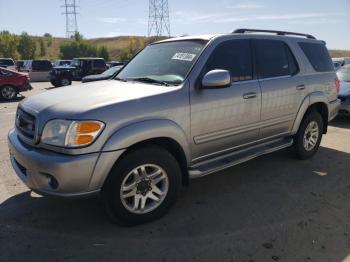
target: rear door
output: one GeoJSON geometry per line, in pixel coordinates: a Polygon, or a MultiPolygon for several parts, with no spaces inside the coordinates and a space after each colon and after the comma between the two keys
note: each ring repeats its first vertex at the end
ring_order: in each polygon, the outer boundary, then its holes
{"type": "Polygon", "coordinates": [[[233,148],[258,139],[261,102],[261,93],[258,81],[254,79],[252,59],[252,49],[250,40],[229,40],[218,44],[208,59],[198,80],[199,84],[205,73],[215,69],[222,69],[230,71],[233,82],[230,87],[215,89],[205,89],[191,88],[191,131],[194,143],[192,150],[194,161],[204,160],[210,155],[216,155],[233,150],[233,148]]]}
{"type": "Polygon", "coordinates": [[[305,86],[304,79],[298,75],[299,69],[296,60],[289,47],[284,41],[268,39],[256,39],[254,42],[256,59],[259,81],[262,93],[262,101],[260,129],[260,138],[265,138],[282,135],[288,133],[291,129],[298,110],[302,100],[305,96],[305,86]]]}

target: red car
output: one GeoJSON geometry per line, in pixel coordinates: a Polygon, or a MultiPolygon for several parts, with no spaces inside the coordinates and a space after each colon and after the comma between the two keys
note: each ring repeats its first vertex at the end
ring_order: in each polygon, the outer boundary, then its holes
{"type": "Polygon", "coordinates": [[[8,69],[0,68],[0,98],[4,99],[5,100],[11,100],[15,99],[18,93],[32,89],[32,87],[29,82],[29,78],[28,74],[14,71],[8,69]]]}

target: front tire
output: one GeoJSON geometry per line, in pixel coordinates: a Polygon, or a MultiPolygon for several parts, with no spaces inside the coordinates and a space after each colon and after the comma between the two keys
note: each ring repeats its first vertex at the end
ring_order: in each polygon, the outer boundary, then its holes
{"type": "Polygon", "coordinates": [[[321,142],[323,131],[323,120],[321,115],[316,111],[312,111],[305,116],[301,124],[297,133],[294,138],[294,146],[293,144],[295,156],[299,159],[306,159],[310,158],[314,156],[318,150],[319,146],[321,142]]]}
{"type": "Polygon", "coordinates": [[[170,208],[175,203],[181,184],[181,170],[177,161],[169,152],[162,148],[157,146],[150,146],[148,147],[135,149],[126,154],[112,169],[106,182],[102,193],[107,213],[114,222],[124,225],[133,225],[145,223],[162,217],[170,208]]]}
{"type": "Polygon", "coordinates": [[[1,98],[7,101],[10,101],[16,98],[17,94],[17,91],[15,87],[11,86],[4,86],[0,88],[0,98],[1,98]]]}

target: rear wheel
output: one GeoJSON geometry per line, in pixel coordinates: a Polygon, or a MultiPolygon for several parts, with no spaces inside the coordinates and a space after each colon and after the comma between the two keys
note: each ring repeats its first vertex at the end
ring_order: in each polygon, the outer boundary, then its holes
{"type": "Polygon", "coordinates": [[[297,133],[294,138],[294,151],[297,158],[302,159],[307,159],[312,157],[318,150],[321,140],[323,132],[323,120],[321,115],[316,111],[312,111],[305,116],[301,124],[297,133]]]}
{"type": "Polygon", "coordinates": [[[161,147],[153,146],[145,148],[135,149],[122,158],[112,169],[103,190],[103,197],[107,212],[113,221],[125,225],[132,225],[144,223],[157,219],[164,215],[174,203],[181,185],[181,171],[178,163],[174,157],[167,151],[161,147]]]}
{"type": "Polygon", "coordinates": [[[17,95],[17,91],[15,87],[11,86],[4,86],[0,88],[0,96],[2,99],[10,101],[11,100],[15,99],[17,95]]]}

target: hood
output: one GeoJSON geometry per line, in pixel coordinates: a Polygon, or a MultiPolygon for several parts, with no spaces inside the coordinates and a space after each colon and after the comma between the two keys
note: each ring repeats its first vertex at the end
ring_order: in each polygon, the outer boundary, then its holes
{"type": "Polygon", "coordinates": [[[350,82],[341,81],[340,84],[339,96],[350,96],[350,82]]]}
{"type": "Polygon", "coordinates": [[[84,113],[97,108],[132,100],[168,92],[180,88],[175,86],[165,86],[133,82],[123,82],[115,80],[105,80],[103,81],[93,82],[84,84],[80,84],[57,88],[27,98],[20,103],[20,106],[24,108],[28,108],[38,114],[53,114],[59,116],[63,115],[68,118],[76,114],[84,114],[84,113]]]}
{"type": "Polygon", "coordinates": [[[97,75],[91,75],[83,77],[83,80],[97,80],[102,79],[100,80],[104,79],[106,80],[112,77],[112,76],[100,74],[95,74],[97,75]]]}

